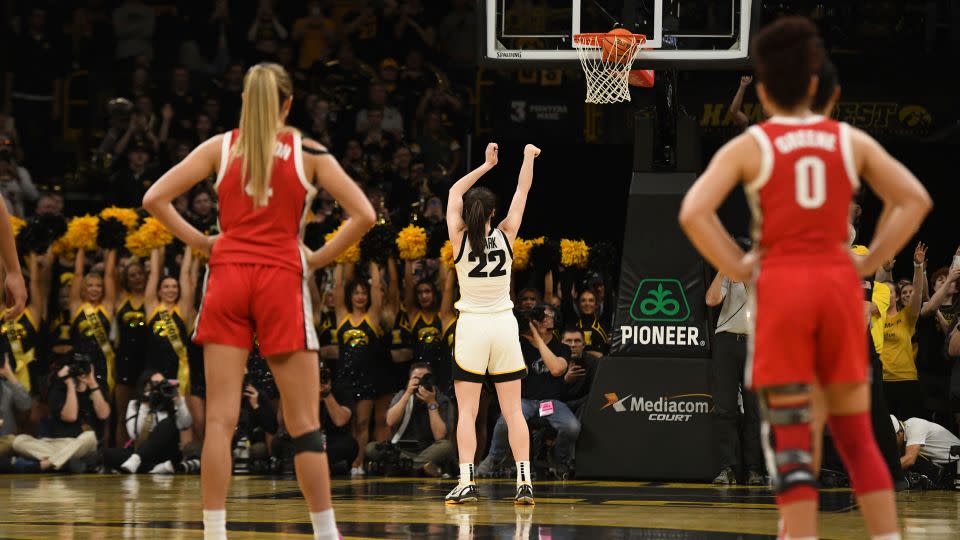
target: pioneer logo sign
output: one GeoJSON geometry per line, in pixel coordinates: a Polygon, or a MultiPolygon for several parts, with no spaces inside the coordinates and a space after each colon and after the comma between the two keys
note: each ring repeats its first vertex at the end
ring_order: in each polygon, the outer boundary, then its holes
{"type": "Polygon", "coordinates": [[[660,422],[688,422],[696,415],[707,415],[713,410],[712,395],[706,394],[689,394],[660,397],[653,400],[631,394],[621,398],[617,393],[608,393],[604,395],[606,402],[600,410],[611,408],[614,413],[644,413],[649,421],[660,422]]]}
{"type": "Polygon", "coordinates": [[[637,323],[655,323],[638,325],[625,325],[620,328],[621,345],[658,345],[681,346],[701,346],[705,344],[700,338],[700,329],[696,326],[680,324],[690,320],[691,312],[682,283],[675,279],[644,279],[639,284],[630,308],[630,318],[637,323]]]}

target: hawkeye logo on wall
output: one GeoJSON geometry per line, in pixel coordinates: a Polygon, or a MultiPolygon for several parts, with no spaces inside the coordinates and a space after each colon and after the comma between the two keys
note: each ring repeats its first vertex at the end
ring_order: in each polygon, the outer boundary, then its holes
{"type": "Polygon", "coordinates": [[[640,413],[647,414],[648,421],[663,422],[689,422],[695,415],[708,414],[712,411],[712,395],[706,394],[689,394],[673,396],[666,396],[653,400],[631,394],[621,398],[615,393],[605,393],[606,402],[600,410],[610,408],[617,413],[640,413]]]}
{"type": "Polygon", "coordinates": [[[702,346],[706,343],[700,339],[700,329],[696,326],[679,324],[690,320],[691,312],[682,283],[675,279],[643,279],[638,286],[630,310],[630,317],[636,323],[646,324],[625,325],[620,327],[621,345],[702,346]]]}

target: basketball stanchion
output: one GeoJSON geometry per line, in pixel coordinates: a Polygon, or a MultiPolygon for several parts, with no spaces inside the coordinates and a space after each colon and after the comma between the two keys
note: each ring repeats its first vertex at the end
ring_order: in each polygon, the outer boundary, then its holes
{"type": "Polygon", "coordinates": [[[633,34],[621,27],[606,33],[594,33],[578,34],[574,36],[574,42],[586,79],[586,103],[603,104],[631,101],[629,85],[648,87],[652,86],[654,78],[652,70],[632,70],[632,65],[646,41],[646,36],[639,34],[633,34]]]}

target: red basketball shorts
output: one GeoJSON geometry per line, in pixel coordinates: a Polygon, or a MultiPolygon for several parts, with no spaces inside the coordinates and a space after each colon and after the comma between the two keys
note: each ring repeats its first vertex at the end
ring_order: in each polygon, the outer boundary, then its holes
{"type": "Polygon", "coordinates": [[[754,331],[751,357],[746,374],[753,388],[799,383],[808,384],[816,380],[821,384],[858,383],[867,381],[868,361],[866,344],[866,327],[862,286],[851,264],[815,265],[778,261],[773,264],[763,264],[755,285],[754,331]]]}
{"type": "Polygon", "coordinates": [[[222,264],[211,266],[205,282],[203,298],[199,313],[194,341],[199,344],[220,344],[250,349],[256,336],[262,356],[267,356],[304,350],[319,350],[319,342],[312,321],[312,308],[306,279],[302,274],[280,267],[248,264],[222,264]]]}

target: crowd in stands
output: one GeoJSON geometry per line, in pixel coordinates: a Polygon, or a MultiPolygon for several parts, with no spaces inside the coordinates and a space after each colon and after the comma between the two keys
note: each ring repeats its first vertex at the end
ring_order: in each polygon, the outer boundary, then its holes
{"type": "MultiPolygon", "coordinates": [[[[294,104],[289,123],[328,148],[374,203],[381,226],[396,231],[411,223],[442,232],[447,188],[468,167],[462,143],[469,119],[475,23],[472,2],[457,0],[442,10],[426,10],[421,0],[273,2],[90,1],[62,9],[35,3],[22,8],[8,29],[7,44],[20,52],[7,59],[0,130],[0,187],[12,215],[28,220],[99,212],[103,208],[137,209],[148,187],[205,139],[237,126],[244,73],[256,61],[280,62],[294,77],[294,104]],[[77,198],[55,173],[50,142],[64,123],[66,81],[81,70],[89,74],[90,110],[76,151],[88,165],[86,207],[71,207],[77,198]]],[[[203,351],[189,340],[202,297],[206,267],[195,254],[175,242],[137,255],[113,244],[69,250],[56,243],[38,251],[20,244],[30,292],[29,308],[19,319],[4,323],[0,340],[0,471],[197,472],[204,433],[203,351]]],[[[457,292],[455,271],[435,251],[416,259],[390,254],[347,261],[316,273],[310,285],[315,320],[321,340],[322,418],[335,473],[454,474],[456,409],[451,376],[457,292]]],[[[514,287],[518,313],[528,321],[520,337],[531,374],[523,384],[526,401],[554,400],[556,415],[535,430],[543,440],[540,465],[562,478],[571,475],[579,423],[576,412],[609,338],[611,294],[603,272],[559,265],[559,253],[517,269],[514,287]]],[[[291,471],[293,451],[272,377],[253,342],[233,453],[236,472],[291,471]]],[[[212,177],[174,203],[181,214],[208,234],[217,233],[217,200],[212,177]]],[[[499,458],[507,448],[493,393],[485,390],[480,424],[482,459],[492,438],[487,474],[510,474],[499,458]]],[[[322,191],[310,210],[308,232],[320,236],[340,223],[341,209],[322,191]]]]}

